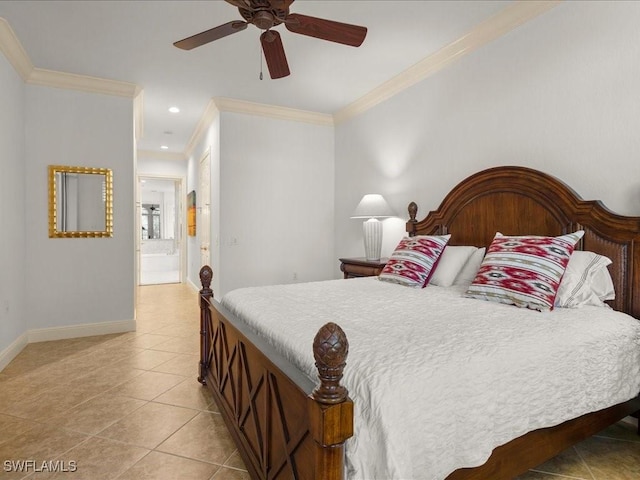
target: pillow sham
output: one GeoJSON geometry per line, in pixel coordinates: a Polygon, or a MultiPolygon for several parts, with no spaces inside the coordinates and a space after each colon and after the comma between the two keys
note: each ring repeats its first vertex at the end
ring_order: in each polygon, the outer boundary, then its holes
{"type": "Polygon", "coordinates": [[[441,255],[428,284],[445,287],[451,286],[459,273],[472,255],[478,248],[474,246],[453,246],[447,245],[441,255]]]}
{"type": "Polygon", "coordinates": [[[607,266],[613,262],[608,258],[589,251],[574,251],[571,256],[564,275],[561,281],[555,301],[555,306],[566,308],[576,308],[586,305],[609,307],[603,301],[615,299],[615,294],[613,282],[607,266]]]}
{"type": "Polygon", "coordinates": [[[413,287],[425,287],[451,235],[442,236],[422,236],[406,237],[401,240],[378,277],[380,281],[385,281],[413,287]]]}
{"type": "Polygon", "coordinates": [[[497,233],[492,242],[474,280],[465,293],[466,297],[515,305],[541,311],[552,310],[559,285],[575,246],[585,232],[581,230],[574,233],[556,237],[536,236],[507,236],[497,233]]]}
{"type": "Polygon", "coordinates": [[[463,285],[468,287],[473,281],[477,274],[485,255],[486,249],[484,246],[474,251],[455,279],[453,285],[463,285]]]}

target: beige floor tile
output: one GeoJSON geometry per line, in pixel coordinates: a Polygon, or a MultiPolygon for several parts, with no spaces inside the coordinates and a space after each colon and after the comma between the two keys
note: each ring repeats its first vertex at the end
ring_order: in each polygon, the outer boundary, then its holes
{"type": "Polygon", "coordinates": [[[246,470],[246,467],[244,462],[241,457],[237,449],[224,463],[225,466],[239,469],[246,470]]]}
{"type": "Polygon", "coordinates": [[[231,455],[235,450],[235,445],[232,440],[221,416],[216,413],[202,412],[179,430],[167,440],[160,445],[157,450],[190,458],[222,465],[231,455]]]}
{"type": "Polygon", "coordinates": [[[150,334],[142,334],[134,337],[127,342],[139,348],[147,349],[152,347],[160,343],[162,343],[172,339],[174,337],[164,335],[150,334]]]}
{"type": "Polygon", "coordinates": [[[175,357],[175,353],[165,351],[149,350],[145,350],[140,353],[136,354],[118,362],[118,365],[126,365],[133,368],[145,370],[150,370],[158,366],[175,357]]]}
{"type": "Polygon", "coordinates": [[[11,440],[0,445],[0,458],[3,461],[21,460],[32,459],[41,462],[45,460],[53,460],[63,453],[79,444],[88,438],[87,436],[76,432],[72,432],[56,427],[48,425],[38,425],[11,439],[11,440]]]}
{"type": "Polygon", "coordinates": [[[176,338],[171,341],[160,344],[153,347],[154,350],[160,350],[184,354],[195,355],[199,355],[200,351],[200,339],[198,333],[194,333],[191,337],[182,337],[176,338]]]}
{"type": "Polygon", "coordinates": [[[598,437],[610,438],[640,443],[640,435],[638,435],[637,426],[626,421],[622,421],[603,430],[596,435],[598,437]]]}
{"type": "Polygon", "coordinates": [[[132,368],[127,365],[115,364],[113,365],[107,365],[97,369],[93,370],[88,374],[77,380],[76,383],[92,388],[96,391],[97,394],[103,393],[144,373],[144,370],[132,368]]]}
{"type": "Polygon", "coordinates": [[[24,433],[33,428],[41,426],[40,424],[26,419],[0,414],[0,444],[9,441],[19,435],[24,433]]]}
{"type": "Polygon", "coordinates": [[[209,405],[214,401],[211,393],[209,389],[198,382],[194,377],[179,384],[154,399],[153,401],[163,403],[191,408],[201,410],[207,410],[209,405]]]}
{"type": "MultiPolygon", "coordinates": [[[[138,318],[136,322],[136,331],[141,334],[155,334],[156,331],[169,325],[169,323],[163,322],[159,322],[152,320],[146,320],[138,318]]],[[[157,318],[162,318],[161,312],[159,312],[154,316],[157,318]]]]}
{"type": "Polygon", "coordinates": [[[135,410],[146,404],[146,401],[128,397],[105,394],[97,396],[82,404],[60,415],[46,419],[45,422],[52,424],[71,430],[93,435],[98,433],[135,410]]]}
{"type": "Polygon", "coordinates": [[[15,416],[37,421],[58,415],[94,397],[97,393],[94,388],[84,385],[78,385],[71,388],[64,385],[43,392],[19,403],[12,404],[11,406],[4,408],[4,413],[15,416]]]}
{"type": "Polygon", "coordinates": [[[534,468],[535,471],[544,473],[548,473],[583,479],[587,479],[591,480],[591,474],[588,467],[581,457],[576,451],[575,448],[571,447],[548,461],[534,468]]]}
{"type": "Polygon", "coordinates": [[[108,480],[113,479],[126,470],[147,454],[149,450],[101,438],[93,437],[70,450],[56,459],[62,462],[67,467],[74,465],[76,471],[62,472],[53,472],[37,474],[30,478],[41,480],[59,480],[63,479],[74,480],[108,480]]]}
{"type": "Polygon", "coordinates": [[[561,475],[552,474],[534,471],[530,471],[513,479],[515,480],[592,480],[591,476],[583,479],[578,477],[569,477],[561,475]]]}
{"type": "Polygon", "coordinates": [[[1,386],[0,405],[0,412],[4,412],[12,409],[14,405],[30,399],[35,395],[47,389],[45,388],[38,390],[34,384],[28,381],[25,381],[23,377],[12,377],[12,379],[3,383],[1,386]]]}
{"type": "Polygon", "coordinates": [[[175,480],[179,479],[190,480],[208,480],[220,467],[210,464],[163,453],[153,451],[121,475],[117,480],[175,480]]]}
{"type": "Polygon", "coordinates": [[[181,376],[151,371],[145,371],[144,373],[108,391],[108,393],[118,395],[128,396],[144,400],[151,400],[165,392],[176,385],[186,380],[186,378],[181,376]]]}
{"type": "Polygon", "coordinates": [[[251,480],[249,474],[245,471],[222,467],[214,475],[210,480],[251,480]]]}
{"type": "MultiPolygon", "coordinates": [[[[180,338],[185,338],[189,340],[194,339],[199,340],[199,325],[194,323],[188,324],[185,322],[184,324],[170,325],[153,332],[160,335],[166,335],[174,337],[174,341],[180,338]]],[[[154,349],[162,349],[159,347],[168,347],[168,344],[159,344],[154,347],[154,349]]],[[[181,351],[177,353],[195,353],[192,351],[181,351]]]]}
{"type": "Polygon", "coordinates": [[[636,480],[640,478],[640,443],[599,437],[593,437],[582,442],[575,448],[589,466],[595,480],[636,480]]]}
{"type": "Polygon", "coordinates": [[[174,433],[197,414],[196,410],[150,402],[126,416],[100,433],[99,436],[147,448],[153,449],[174,433]]]}
{"type": "Polygon", "coordinates": [[[197,378],[199,371],[199,355],[176,354],[172,359],[153,368],[152,370],[162,372],[185,376],[191,378],[197,378]]]}
{"type": "Polygon", "coordinates": [[[101,368],[108,365],[111,365],[126,358],[140,353],[144,350],[136,347],[123,347],[120,345],[114,345],[107,348],[101,348],[96,350],[90,355],[83,357],[83,361],[88,371],[101,368]]]}

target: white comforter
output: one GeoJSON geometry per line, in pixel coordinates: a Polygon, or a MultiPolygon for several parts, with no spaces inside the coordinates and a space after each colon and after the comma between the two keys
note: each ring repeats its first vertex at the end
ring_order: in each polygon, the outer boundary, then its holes
{"type": "Polygon", "coordinates": [[[461,287],[413,289],[368,278],[265,287],[245,288],[230,292],[221,300],[224,305],[270,339],[277,349],[313,379],[317,379],[311,347],[316,331],[329,320],[341,325],[349,338],[350,350],[343,382],[355,404],[355,436],[347,442],[347,470],[349,479],[385,480],[394,479],[443,479],[456,468],[477,466],[485,462],[494,448],[533,429],[551,426],[577,416],[623,402],[637,395],[640,390],[640,321],[606,308],[559,309],[546,313],[461,297],[461,287]]]}

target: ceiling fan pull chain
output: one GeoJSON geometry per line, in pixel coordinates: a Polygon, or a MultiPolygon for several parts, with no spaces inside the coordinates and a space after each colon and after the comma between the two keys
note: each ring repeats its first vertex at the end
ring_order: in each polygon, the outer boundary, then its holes
{"type": "Polygon", "coordinates": [[[262,65],[263,61],[263,49],[261,45],[260,47],[260,73],[259,78],[262,82],[263,78],[263,69],[262,65]]]}

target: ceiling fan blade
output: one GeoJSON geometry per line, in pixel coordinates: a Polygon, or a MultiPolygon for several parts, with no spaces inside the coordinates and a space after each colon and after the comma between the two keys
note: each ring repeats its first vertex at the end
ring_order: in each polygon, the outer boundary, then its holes
{"type": "Polygon", "coordinates": [[[189,50],[211,42],[232,34],[243,30],[247,28],[247,22],[236,20],[227,23],[178,41],[172,45],[184,50],[189,50]]]}
{"type": "Polygon", "coordinates": [[[286,28],[292,32],[317,38],[329,41],[357,47],[361,45],[365,38],[367,33],[367,28],[360,26],[342,23],[324,19],[298,14],[291,14],[286,17],[285,24],[286,28]]]}
{"type": "Polygon", "coordinates": [[[267,65],[272,79],[276,79],[288,76],[290,72],[283,45],[279,34],[277,31],[269,30],[261,34],[260,38],[267,65]]]}

